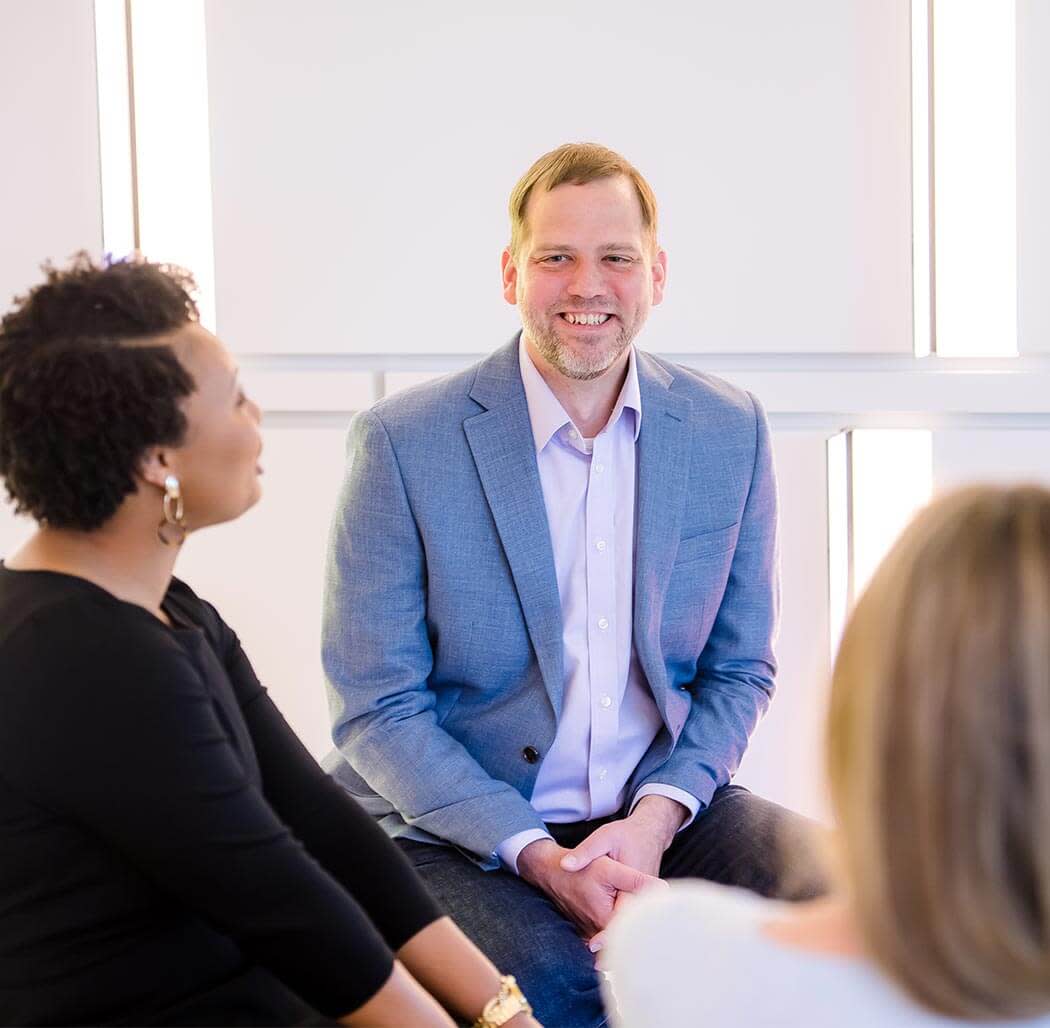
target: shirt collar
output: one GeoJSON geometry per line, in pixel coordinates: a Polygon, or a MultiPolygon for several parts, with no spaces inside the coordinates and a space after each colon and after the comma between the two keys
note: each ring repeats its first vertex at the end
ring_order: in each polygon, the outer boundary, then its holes
{"type": "MultiPolygon", "coordinates": [[[[537,455],[543,450],[553,436],[571,420],[557,398],[546,383],[529,355],[522,335],[519,339],[519,363],[537,455]]],[[[641,402],[635,349],[632,344],[629,353],[628,367],[626,377],[607,425],[615,425],[626,409],[632,412],[634,441],[639,437],[641,418],[641,402]]]]}

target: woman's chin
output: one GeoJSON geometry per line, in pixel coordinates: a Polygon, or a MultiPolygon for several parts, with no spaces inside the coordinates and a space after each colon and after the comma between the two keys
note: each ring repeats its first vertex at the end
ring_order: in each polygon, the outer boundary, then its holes
{"type": "Polygon", "coordinates": [[[258,503],[262,496],[261,486],[256,478],[244,500],[235,507],[231,506],[221,511],[217,511],[194,527],[199,528],[225,524],[235,521],[254,507],[258,503]]]}
{"type": "Polygon", "coordinates": [[[250,497],[237,516],[245,513],[256,505],[262,497],[262,487],[257,477],[251,491],[250,497]]]}

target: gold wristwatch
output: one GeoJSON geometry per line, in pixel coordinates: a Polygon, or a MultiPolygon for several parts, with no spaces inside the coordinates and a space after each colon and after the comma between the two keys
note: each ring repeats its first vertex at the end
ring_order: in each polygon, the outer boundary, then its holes
{"type": "Polygon", "coordinates": [[[480,1016],[473,1024],[472,1028],[499,1028],[504,1025],[516,1015],[523,1012],[531,1014],[532,1008],[521,991],[513,975],[503,975],[500,980],[500,986],[498,994],[486,1004],[480,1016]]]}

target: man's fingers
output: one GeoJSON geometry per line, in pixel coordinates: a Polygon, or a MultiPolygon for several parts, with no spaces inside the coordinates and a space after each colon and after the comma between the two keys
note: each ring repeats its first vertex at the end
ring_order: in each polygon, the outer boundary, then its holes
{"type": "Polygon", "coordinates": [[[595,859],[609,854],[614,840],[610,835],[604,834],[599,830],[591,835],[561,859],[560,865],[564,871],[579,871],[590,865],[595,859]]]}
{"type": "Polygon", "coordinates": [[[660,880],[614,860],[609,860],[608,865],[602,869],[603,876],[608,883],[618,891],[631,892],[636,892],[645,886],[660,880]]]}
{"type": "Polygon", "coordinates": [[[606,933],[604,929],[595,935],[589,940],[588,944],[589,952],[596,953],[604,947],[606,939],[606,933]]]}
{"type": "Polygon", "coordinates": [[[645,879],[639,890],[633,891],[622,890],[618,891],[613,903],[613,915],[620,913],[624,907],[634,902],[639,891],[647,891],[654,888],[666,889],[670,887],[668,882],[656,877],[645,875],[645,879]]]}

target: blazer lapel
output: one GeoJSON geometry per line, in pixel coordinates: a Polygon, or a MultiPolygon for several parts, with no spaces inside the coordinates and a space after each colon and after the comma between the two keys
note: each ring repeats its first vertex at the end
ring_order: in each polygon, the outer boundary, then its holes
{"type": "Polygon", "coordinates": [[[681,697],[671,695],[667,687],[666,672],[660,641],[663,600],[678,544],[690,454],[686,425],[691,406],[690,400],[671,393],[669,389],[673,376],[645,354],[638,352],[638,366],[642,413],[642,425],[638,440],[636,543],[634,586],[634,645],[663,720],[675,735],[683,717],[681,697]]]}
{"type": "Polygon", "coordinates": [[[552,547],[537,463],[529,413],[517,363],[517,340],[482,364],[470,395],[487,410],[464,420],[464,431],[510,568],[541,673],[556,716],[560,715],[564,689],[562,617],[552,547]]]}

